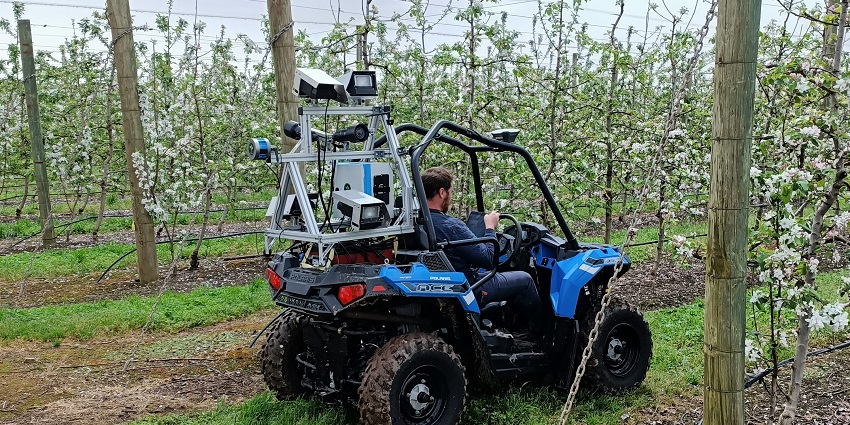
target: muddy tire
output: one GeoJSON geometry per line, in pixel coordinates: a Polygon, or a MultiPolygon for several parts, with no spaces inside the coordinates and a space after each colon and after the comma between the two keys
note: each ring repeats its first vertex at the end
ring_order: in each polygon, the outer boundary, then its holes
{"type": "Polygon", "coordinates": [[[438,337],[423,333],[410,333],[393,338],[373,354],[365,370],[359,392],[359,406],[361,422],[367,425],[390,424],[451,425],[459,423],[465,406],[466,390],[467,383],[460,359],[451,346],[438,337]]]}
{"type": "MultiPolygon", "coordinates": [[[[652,355],[652,342],[650,329],[640,312],[634,306],[614,298],[609,305],[604,320],[599,329],[599,335],[593,346],[591,356],[588,361],[584,379],[591,386],[610,394],[623,393],[640,385],[645,378],[652,355]]],[[[598,307],[588,311],[581,329],[582,342],[580,349],[584,348],[594,322],[598,307]]]]}
{"type": "Polygon", "coordinates": [[[276,396],[280,400],[286,400],[305,395],[307,391],[301,384],[303,373],[303,368],[299,366],[295,356],[307,350],[303,338],[303,323],[305,317],[289,309],[273,324],[266,343],[262,350],[262,371],[264,380],[268,387],[276,396]]]}

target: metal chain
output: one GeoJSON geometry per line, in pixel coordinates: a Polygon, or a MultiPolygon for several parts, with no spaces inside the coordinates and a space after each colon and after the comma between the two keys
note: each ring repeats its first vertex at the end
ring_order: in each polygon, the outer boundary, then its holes
{"type": "Polygon", "coordinates": [[[582,357],[565,403],[558,421],[559,425],[565,425],[571,411],[582,378],[586,371],[586,367],[592,353],[592,348],[598,337],[600,327],[606,316],[606,310],[612,299],[612,292],[617,282],[619,273],[624,265],[623,260],[630,245],[637,233],[636,220],[637,212],[641,210],[648,196],[649,185],[654,179],[658,171],[663,149],[669,137],[669,133],[673,128],[675,121],[680,109],[680,102],[689,86],[700,53],[717,5],[717,0],[713,0],[707,13],[705,23],[698,33],[699,37],[693,51],[693,55],[689,60],[685,75],[685,82],[675,96],[671,111],[668,116],[661,142],[658,147],[654,161],[647,180],[642,189],[639,205],[632,214],[626,238],[620,248],[620,258],[607,285],[607,290],[602,299],[600,309],[596,314],[593,327],[588,335],[588,340],[582,352],[582,357]]]}
{"type": "Polygon", "coordinates": [[[290,23],[286,25],[280,30],[272,37],[270,37],[268,44],[268,48],[260,62],[261,66],[263,66],[267,59],[273,48],[274,43],[287,31],[291,29],[294,25],[294,21],[290,21],[290,23]]]}
{"type": "Polygon", "coordinates": [[[281,36],[287,31],[293,27],[294,23],[294,21],[290,21],[290,22],[279,30],[274,36],[270,38],[269,45],[270,48],[272,48],[274,44],[279,38],[281,36]]]}
{"type": "Polygon", "coordinates": [[[113,50],[116,43],[122,38],[126,35],[130,33],[135,29],[137,30],[146,31],[150,30],[149,26],[146,24],[143,26],[132,26],[128,28],[117,36],[110,44],[109,49],[113,50]]]}

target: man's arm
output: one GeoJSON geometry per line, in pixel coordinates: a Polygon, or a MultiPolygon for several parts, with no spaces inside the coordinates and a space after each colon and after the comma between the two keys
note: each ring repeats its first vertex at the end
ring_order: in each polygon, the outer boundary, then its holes
{"type": "MultiPolygon", "coordinates": [[[[493,268],[494,245],[491,243],[480,243],[475,245],[457,246],[451,248],[457,256],[468,262],[475,268],[480,268],[489,269],[493,268]]],[[[452,240],[457,240],[472,239],[476,237],[468,227],[461,220],[453,220],[452,225],[455,236],[452,240]]],[[[496,237],[495,230],[491,228],[486,228],[483,237],[496,237]]]]}

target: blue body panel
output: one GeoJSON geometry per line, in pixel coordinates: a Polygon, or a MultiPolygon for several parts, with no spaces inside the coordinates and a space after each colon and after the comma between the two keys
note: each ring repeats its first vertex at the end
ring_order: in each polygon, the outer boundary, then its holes
{"type": "Polygon", "coordinates": [[[371,165],[367,162],[363,164],[363,179],[364,179],[363,183],[364,193],[371,196],[373,195],[371,177],[372,179],[371,165]]]}
{"type": "MultiPolygon", "coordinates": [[[[552,270],[550,297],[556,317],[574,318],[580,291],[590,280],[604,268],[609,267],[615,267],[620,257],[619,249],[614,247],[601,247],[592,249],[582,252],[575,256],[558,262],[547,261],[548,257],[541,255],[538,260],[537,255],[534,261],[540,261],[540,266],[546,267],[548,265],[552,270]]],[[[628,264],[631,260],[625,255],[623,259],[624,264],[628,264]]],[[[541,248],[540,253],[545,254],[541,248]]]]}
{"type": "Polygon", "coordinates": [[[413,297],[446,298],[457,298],[466,312],[480,313],[479,307],[472,291],[462,286],[467,282],[464,274],[460,272],[432,271],[422,264],[414,263],[409,273],[403,273],[397,266],[387,265],[381,268],[379,275],[392,287],[406,296],[413,297]]]}

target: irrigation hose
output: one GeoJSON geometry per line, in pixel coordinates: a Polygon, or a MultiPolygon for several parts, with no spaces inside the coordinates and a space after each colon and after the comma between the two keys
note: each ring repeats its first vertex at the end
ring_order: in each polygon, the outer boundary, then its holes
{"type": "MultiPolygon", "coordinates": [[[[745,389],[760,381],[774,370],[787,365],[794,361],[794,357],[781,361],[774,367],[769,368],[753,376],[745,382],[744,387],[745,389]]],[[[806,358],[813,357],[820,355],[829,353],[844,348],[850,347],[850,340],[846,341],[846,342],[807,353],[806,358]]]]}
{"type": "MultiPolygon", "coordinates": [[[[794,361],[794,357],[792,357],[779,362],[775,367],[771,367],[751,377],[744,384],[744,390],[750,387],[754,384],[760,381],[765,377],[774,371],[774,370],[787,365],[794,361]]],[[[820,355],[829,353],[841,349],[850,347],[850,340],[843,343],[821,349],[807,353],[806,359],[820,355]]],[[[704,420],[701,416],[698,425],[703,425],[704,420]]]]}
{"type": "Polygon", "coordinates": [[[281,312],[265,325],[265,326],[255,337],[252,341],[249,346],[249,348],[253,348],[253,347],[259,338],[267,331],[270,326],[274,323],[283,315],[285,310],[282,310],[281,312]]]}
{"type": "MultiPolygon", "coordinates": [[[[57,229],[71,225],[84,221],[87,221],[95,218],[98,216],[91,216],[56,226],[53,229],[57,229]]],[[[43,229],[35,233],[27,236],[11,245],[9,248],[15,247],[17,245],[42,233],[43,229]]],[[[268,207],[246,207],[244,208],[232,208],[231,211],[261,210],[268,207]]],[[[103,218],[123,218],[132,217],[132,214],[118,214],[114,215],[104,215],[103,218]]],[[[199,211],[188,211],[181,214],[189,214],[200,213],[199,211]]],[[[221,212],[226,211],[223,209],[217,209],[213,210],[209,210],[209,212],[221,212]]]]}
{"type": "MultiPolygon", "coordinates": [[[[77,223],[90,220],[95,218],[98,216],[91,216],[69,222],[61,225],[54,226],[54,230],[69,226],[77,223]]],[[[21,239],[9,246],[10,249],[21,243],[44,232],[43,229],[35,233],[27,236],[21,239]]]]}
{"type": "MultiPolygon", "coordinates": [[[[243,236],[255,234],[262,234],[266,231],[250,231],[248,232],[241,232],[223,235],[211,236],[205,237],[202,239],[206,240],[221,239],[225,238],[243,236]]],[[[132,253],[136,252],[136,248],[134,248],[123,255],[113,262],[102,274],[96,282],[96,284],[101,282],[108,272],[123,259],[132,253]]],[[[156,242],[157,245],[165,243],[173,243],[173,240],[165,240],[156,242]]],[[[199,237],[194,237],[186,240],[186,242],[191,242],[198,241],[199,237]]]]}

